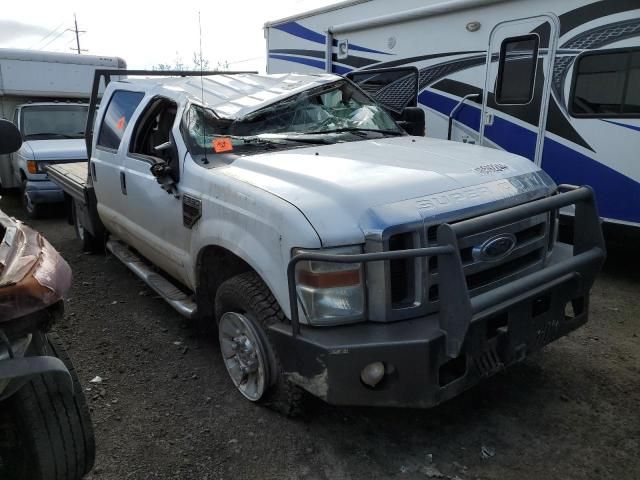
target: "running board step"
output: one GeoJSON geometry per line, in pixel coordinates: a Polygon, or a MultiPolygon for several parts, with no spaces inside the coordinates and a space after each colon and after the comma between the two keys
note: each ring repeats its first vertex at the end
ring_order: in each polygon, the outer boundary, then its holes
{"type": "Polygon", "coordinates": [[[118,240],[112,238],[108,240],[106,245],[108,250],[123,263],[138,277],[160,296],[179,313],[184,316],[191,319],[195,318],[197,314],[197,306],[192,295],[186,293],[177,287],[163,276],[152,269],[144,259],[133,252],[124,244],[118,240]]]}

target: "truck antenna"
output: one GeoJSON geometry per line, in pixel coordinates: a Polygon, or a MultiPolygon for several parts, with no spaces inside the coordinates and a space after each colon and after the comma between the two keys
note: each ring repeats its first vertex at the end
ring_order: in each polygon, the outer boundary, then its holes
{"type": "Polygon", "coordinates": [[[208,164],[206,140],[206,128],[204,110],[204,106],[205,102],[204,97],[203,69],[202,35],[201,22],[201,13],[202,12],[198,11],[199,37],[199,57],[201,85],[202,114],[202,127],[203,137],[204,159],[204,164],[208,164]]]}

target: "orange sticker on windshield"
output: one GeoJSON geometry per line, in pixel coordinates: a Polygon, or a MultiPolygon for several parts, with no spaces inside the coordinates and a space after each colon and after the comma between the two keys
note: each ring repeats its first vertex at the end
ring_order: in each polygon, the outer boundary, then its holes
{"type": "Polygon", "coordinates": [[[212,140],[212,146],[213,150],[217,153],[221,153],[231,151],[233,150],[233,145],[231,139],[228,137],[219,137],[221,138],[216,138],[212,140]]]}
{"type": "Polygon", "coordinates": [[[118,130],[122,130],[124,128],[126,120],[125,116],[121,116],[118,121],[116,125],[116,127],[118,130]]]}

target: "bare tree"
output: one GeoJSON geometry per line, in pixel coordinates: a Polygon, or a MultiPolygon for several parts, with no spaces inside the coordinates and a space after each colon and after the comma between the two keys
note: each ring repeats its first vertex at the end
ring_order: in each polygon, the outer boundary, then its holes
{"type": "Polygon", "coordinates": [[[229,69],[229,63],[227,60],[217,61],[217,65],[214,69],[214,71],[228,71],[229,69]]]}
{"type": "Polygon", "coordinates": [[[209,60],[205,58],[201,58],[195,51],[192,57],[193,65],[188,64],[184,62],[181,55],[177,52],[173,63],[160,63],[153,66],[151,70],[166,71],[182,71],[191,69],[194,70],[201,70],[201,62],[202,64],[202,70],[207,70],[209,66],[209,60]]]}
{"type": "MultiPolygon", "coordinates": [[[[176,51],[176,56],[173,63],[160,63],[153,66],[151,69],[161,71],[179,71],[192,69],[196,71],[201,70],[206,71],[210,70],[211,64],[208,58],[205,57],[194,51],[192,55],[192,63],[191,65],[184,63],[181,56],[176,51]]],[[[226,60],[218,60],[212,71],[228,71],[230,68],[230,63],[226,60]]]]}
{"type": "Polygon", "coordinates": [[[195,70],[209,70],[209,64],[210,64],[209,60],[200,53],[198,53],[194,51],[192,56],[193,68],[195,70]]]}

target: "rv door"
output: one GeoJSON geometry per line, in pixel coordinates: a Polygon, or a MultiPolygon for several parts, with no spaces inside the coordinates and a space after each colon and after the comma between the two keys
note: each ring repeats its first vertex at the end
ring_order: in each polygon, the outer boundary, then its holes
{"type": "Polygon", "coordinates": [[[559,32],[559,20],[555,15],[546,14],[501,22],[495,25],[490,34],[486,60],[485,81],[479,136],[481,145],[498,147],[525,156],[540,166],[541,163],[553,67],[559,32]]]}

